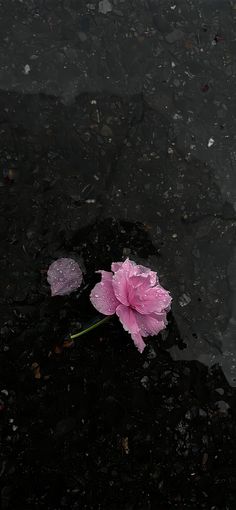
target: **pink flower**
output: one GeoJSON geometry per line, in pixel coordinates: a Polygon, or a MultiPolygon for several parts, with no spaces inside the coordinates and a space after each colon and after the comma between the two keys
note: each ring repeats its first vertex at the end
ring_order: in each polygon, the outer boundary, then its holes
{"type": "Polygon", "coordinates": [[[67,295],[79,288],[82,282],[82,272],[80,268],[79,264],[70,258],[60,258],[52,263],[49,267],[47,275],[47,280],[51,288],[51,296],[62,295],[67,295]]]}
{"type": "Polygon", "coordinates": [[[138,350],[142,353],[145,347],[143,337],[157,334],[166,327],[167,322],[166,315],[170,308],[171,301],[171,297],[168,291],[163,288],[159,283],[157,273],[128,259],[123,262],[111,263],[112,272],[100,271],[102,278],[100,283],[96,284],[90,295],[90,299],[92,303],[97,310],[105,315],[112,315],[116,313],[120,320],[125,330],[129,332],[138,350]]]}

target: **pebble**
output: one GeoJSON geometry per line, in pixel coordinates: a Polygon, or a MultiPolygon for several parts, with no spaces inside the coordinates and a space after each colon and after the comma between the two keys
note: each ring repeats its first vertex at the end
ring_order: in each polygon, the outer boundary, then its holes
{"type": "Polygon", "coordinates": [[[99,13],[104,14],[104,15],[112,11],[112,6],[110,2],[108,1],[110,0],[101,0],[99,3],[99,13]]]}
{"type": "Polygon", "coordinates": [[[31,69],[29,65],[30,64],[26,64],[24,67],[24,74],[27,75],[30,73],[31,69]]]}
{"type": "Polygon", "coordinates": [[[142,386],[146,389],[148,389],[149,385],[149,380],[148,376],[143,376],[140,382],[141,382],[142,386]]]}
{"type": "Polygon", "coordinates": [[[215,141],[212,137],[208,140],[208,147],[209,149],[212,145],[213,147],[213,145],[215,142],[215,141]]]}
{"type": "Polygon", "coordinates": [[[157,355],[153,347],[151,346],[150,345],[149,350],[147,355],[147,359],[155,359],[157,355]]]}
{"type": "Polygon", "coordinates": [[[228,412],[230,408],[229,404],[226,402],[222,400],[215,402],[216,406],[217,406],[220,413],[225,415],[229,413],[228,412]]]}
{"type": "Polygon", "coordinates": [[[179,303],[181,307],[184,307],[188,305],[191,301],[191,297],[186,293],[185,293],[181,295],[179,299],[179,303]]]}
{"type": "Polygon", "coordinates": [[[224,389],[222,388],[216,388],[216,390],[214,390],[222,396],[223,394],[224,396],[224,389]]]}

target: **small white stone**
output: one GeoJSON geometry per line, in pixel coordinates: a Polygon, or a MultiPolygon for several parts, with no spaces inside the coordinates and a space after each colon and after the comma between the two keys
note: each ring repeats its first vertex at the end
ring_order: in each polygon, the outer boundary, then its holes
{"type": "Polygon", "coordinates": [[[31,69],[29,65],[30,64],[26,64],[24,67],[24,74],[27,75],[30,73],[31,69]]]}
{"type": "Polygon", "coordinates": [[[177,113],[176,112],[173,116],[173,119],[176,120],[181,120],[183,118],[181,114],[177,113]]]}
{"type": "Polygon", "coordinates": [[[208,147],[210,148],[215,142],[215,140],[211,137],[208,141],[208,147]]]}
{"type": "Polygon", "coordinates": [[[148,389],[149,385],[149,380],[148,376],[143,376],[140,382],[141,382],[142,386],[146,389],[148,389]]]}

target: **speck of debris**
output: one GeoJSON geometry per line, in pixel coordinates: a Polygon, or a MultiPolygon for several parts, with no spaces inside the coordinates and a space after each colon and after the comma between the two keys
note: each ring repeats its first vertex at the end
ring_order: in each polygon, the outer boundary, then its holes
{"type": "Polygon", "coordinates": [[[208,140],[208,146],[210,149],[211,145],[212,147],[213,145],[215,142],[215,141],[212,137],[208,140]]]}
{"type": "Polygon", "coordinates": [[[30,64],[26,64],[24,67],[24,74],[27,75],[30,73],[31,69],[29,65],[30,64]]]}
{"type": "Polygon", "coordinates": [[[181,295],[179,299],[179,303],[181,307],[184,307],[188,305],[191,301],[191,297],[186,293],[185,293],[181,295]]]}

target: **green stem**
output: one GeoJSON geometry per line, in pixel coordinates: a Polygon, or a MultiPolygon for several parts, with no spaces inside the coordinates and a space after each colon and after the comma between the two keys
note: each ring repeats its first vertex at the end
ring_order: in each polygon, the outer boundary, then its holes
{"type": "Polygon", "coordinates": [[[70,334],[70,339],[73,340],[89,332],[106,322],[112,317],[110,316],[108,316],[103,319],[97,322],[84,330],[81,331],[75,334],[71,335],[70,334]]]}

